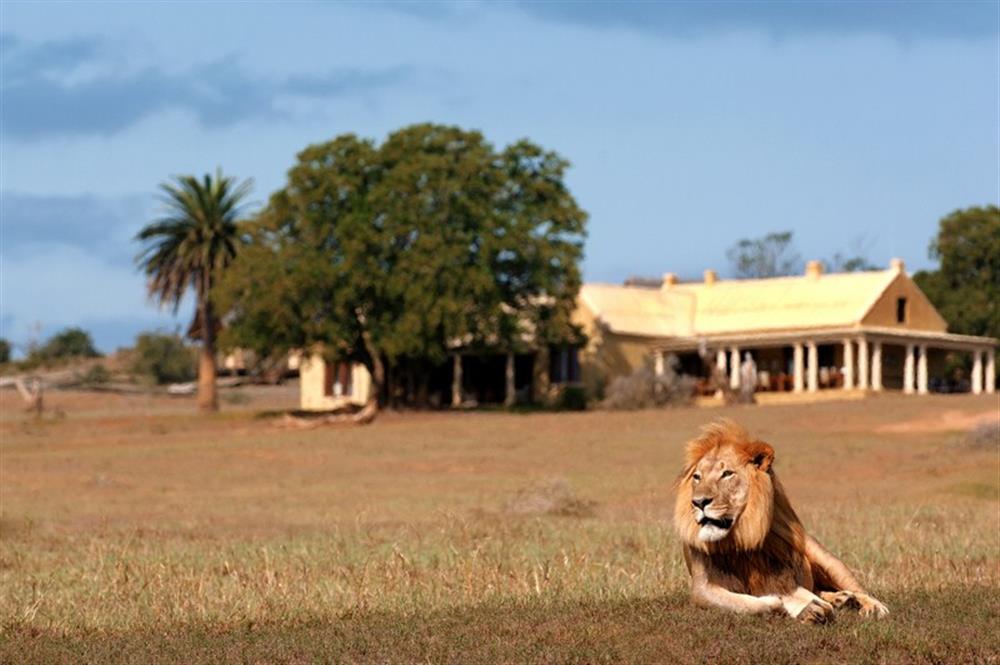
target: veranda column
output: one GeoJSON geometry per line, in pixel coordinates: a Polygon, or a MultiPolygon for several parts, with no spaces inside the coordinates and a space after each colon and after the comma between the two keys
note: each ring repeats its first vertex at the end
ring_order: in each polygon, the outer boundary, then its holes
{"type": "Polygon", "coordinates": [[[861,338],[858,343],[858,387],[863,390],[869,389],[869,344],[867,339],[861,338]]]}
{"type": "Polygon", "coordinates": [[[730,384],[731,388],[736,389],[740,387],[740,363],[739,348],[735,346],[731,348],[730,355],[730,384]]]}
{"type": "Polygon", "coordinates": [[[854,387],[854,342],[848,338],[843,341],[843,353],[844,375],[843,389],[849,390],[854,387]]]}
{"type": "Polygon", "coordinates": [[[879,392],[883,390],[882,375],[882,344],[879,340],[873,343],[872,360],[872,390],[879,392]]]}
{"type": "Polygon", "coordinates": [[[928,393],[928,370],[927,345],[921,344],[919,348],[919,356],[917,360],[917,392],[922,395],[928,393]]]}
{"type": "Polygon", "coordinates": [[[453,370],[452,393],[452,399],[451,401],[452,407],[459,407],[462,403],[462,364],[461,355],[457,353],[453,355],[453,370]]]}
{"type": "Polygon", "coordinates": [[[654,371],[656,376],[659,377],[663,375],[665,371],[665,367],[664,354],[662,350],[658,350],[654,352],[654,371]]]}
{"type": "Polygon", "coordinates": [[[818,348],[814,341],[807,342],[808,356],[808,392],[816,392],[818,389],[818,348]]]}
{"type": "Polygon", "coordinates": [[[804,382],[803,357],[804,355],[802,343],[796,343],[793,348],[793,386],[794,392],[802,392],[804,387],[804,382]]]}
{"type": "Polygon", "coordinates": [[[907,344],[904,366],[903,390],[905,394],[912,394],[914,391],[914,344],[907,344]]]}
{"type": "Polygon", "coordinates": [[[506,358],[505,379],[505,398],[504,403],[506,407],[512,407],[515,403],[515,354],[509,351],[506,358]]]}
{"type": "Polygon", "coordinates": [[[991,347],[986,352],[986,356],[985,377],[984,381],[985,385],[985,392],[992,395],[995,391],[996,377],[996,372],[995,349],[991,347]]]}
{"type": "Polygon", "coordinates": [[[973,353],[972,384],[972,392],[979,395],[982,391],[983,383],[983,372],[982,351],[977,349],[973,353]]]}
{"type": "MultiPolygon", "coordinates": [[[[720,348],[717,350],[716,361],[716,366],[718,370],[716,376],[725,377],[726,373],[726,352],[724,348],[720,348]]],[[[722,398],[723,394],[721,386],[716,391],[715,396],[718,398],[722,398]]]]}

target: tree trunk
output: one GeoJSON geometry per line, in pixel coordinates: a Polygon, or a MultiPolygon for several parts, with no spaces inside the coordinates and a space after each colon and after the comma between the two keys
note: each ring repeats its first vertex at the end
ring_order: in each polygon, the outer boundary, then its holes
{"type": "Polygon", "coordinates": [[[372,380],[370,384],[368,397],[365,405],[353,418],[354,422],[361,424],[369,424],[375,419],[378,414],[379,408],[379,397],[382,387],[385,382],[385,367],[380,357],[376,354],[371,357],[372,366],[371,369],[372,380]]]}
{"type": "Polygon", "coordinates": [[[359,310],[356,314],[362,331],[361,337],[371,365],[369,369],[371,376],[368,398],[364,407],[353,417],[353,421],[359,424],[370,424],[377,417],[379,408],[379,397],[386,380],[386,372],[382,357],[372,342],[371,336],[365,328],[365,317],[359,310]]]}
{"type": "Polygon", "coordinates": [[[201,411],[208,412],[218,411],[218,403],[216,383],[216,373],[214,316],[211,305],[206,294],[201,297],[198,306],[201,322],[202,344],[199,356],[198,381],[198,395],[197,399],[198,407],[201,411]]]}

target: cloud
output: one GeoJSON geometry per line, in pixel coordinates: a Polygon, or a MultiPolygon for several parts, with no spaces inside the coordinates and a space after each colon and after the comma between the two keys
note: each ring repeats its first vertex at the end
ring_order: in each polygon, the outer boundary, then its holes
{"type": "Polygon", "coordinates": [[[998,33],[998,4],[988,2],[826,2],[638,2],[630,3],[608,2],[538,2],[522,1],[517,4],[527,14],[551,21],[594,28],[625,28],[666,37],[696,37],[722,31],[744,30],[761,31],[778,38],[792,37],[804,34],[877,34],[905,40],[921,38],[972,38],[995,37],[998,33]]]}
{"type": "Polygon", "coordinates": [[[46,76],[73,69],[81,63],[92,60],[100,51],[100,43],[95,39],[77,38],[54,42],[47,42],[31,45],[24,45],[13,33],[0,33],[0,58],[2,58],[4,84],[14,81],[36,76],[46,76]]]}
{"type": "Polygon", "coordinates": [[[108,72],[106,65],[100,73],[83,80],[68,80],[68,75],[86,64],[102,64],[96,58],[102,51],[100,44],[92,40],[80,39],[34,45],[23,45],[14,35],[4,34],[0,43],[4,80],[2,90],[5,102],[1,131],[7,136],[30,140],[50,136],[111,135],[134,124],[154,113],[170,109],[181,109],[191,111],[203,125],[210,127],[228,126],[252,118],[280,119],[288,115],[276,102],[287,96],[326,98],[369,93],[405,82],[413,77],[412,68],[405,66],[376,69],[338,68],[316,76],[298,76],[277,80],[254,77],[229,57],[175,74],[153,67],[136,72],[108,72]]]}
{"type": "Polygon", "coordinates": [[[131,266],[132,258],[139,248],[130,241],[136,230],[151,219],[155,204],[153,197],[129,196],[111,199],[92,196],[42,196],[3,192],[0,196],[0,215],[3,227],[3,254],[6,259],[23,256],[39,248],[56,244],[70,247],[122,267],[131,266]]]}

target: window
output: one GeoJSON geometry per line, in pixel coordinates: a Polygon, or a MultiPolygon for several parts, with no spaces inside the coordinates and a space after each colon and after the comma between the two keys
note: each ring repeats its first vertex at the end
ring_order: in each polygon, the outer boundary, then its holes
{"type": "Polygon", "coordinates": [[[555,384],[580,382],[580,370],[578,354],[578,347],[570,346],[550,347],[550,359],[549,378],[551,383],[555,384]]]}
{"type": "Polygon", "coordinates": [[[903,297],[897,298],[896,315],[897,323],[906,323],[907,317],[907,298],[903,297]]]}
{"type": "Polygon", "coordinates": [[[333,397],[348,396],[352,395],[352,363],[345,361],[337,362],[326,362],[324,370],[324,395],[333,397]]]}

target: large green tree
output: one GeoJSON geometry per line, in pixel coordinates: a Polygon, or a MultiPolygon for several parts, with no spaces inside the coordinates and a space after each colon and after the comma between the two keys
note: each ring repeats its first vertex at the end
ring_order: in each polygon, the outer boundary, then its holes
{"type": "Polygon", "coordinates": [[[931,271],[920,271],[914,274],[914,279],[948,322],[950,331],[964,334],[1000,337],[1000,208],[992,205],[957,210],[940,220],[938,233],[929,246],[930,257],[939,260],[939,269],[931,271]]]}
{"type": "Polygon", "coordinates": [[[586,217],[563,183],[568,162],[524,139],[498,151],[479,132],[423,123],[394,132],[381,146],[349,134],[303,150],[288,175],[287,187],[274,194],[254,225],[252,238],[219,288],[220,301],[233,316],[225,334],[227,344],[251,348],[264,356],[321,344],[329,358],[355,359],[366,364],[375,381],[366,412],[373,412],[388,371],[406,359],[426,368],[442,361],[455,342],[516,350],[528,334],[540,343],[568,337],[573,331],[569,319],[580,283],[579,269],[586,217]]]}
{"type": "Polygon", "coordinates": [[[200,180],[192,176],[182,176],[160,185],[165,212],[163,216],[143,228],[134,238],[145,245],[136,260],[147,276],[149,295],[163,305],[169,305],[176,311],[185,294],[192,289],[196,299],[195,317],[192,328],[201,338],[199,365],[198,405],[202,410],[213,411],[218,409],[216,385],[215,338],[219,325],[211,295],[213,287],[236,255],[240,236],[239,222],[245,200],[253,186],[250,180],[239,182],[218,170],[214,177],[208,173],[200,180]]]}

